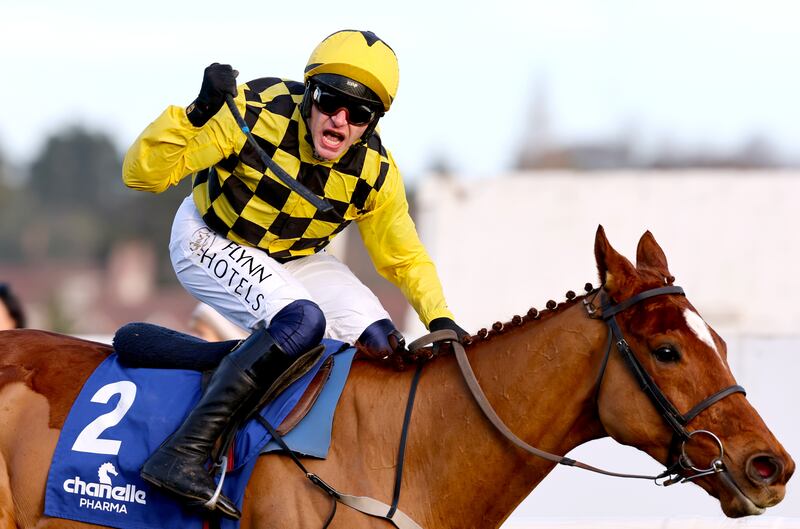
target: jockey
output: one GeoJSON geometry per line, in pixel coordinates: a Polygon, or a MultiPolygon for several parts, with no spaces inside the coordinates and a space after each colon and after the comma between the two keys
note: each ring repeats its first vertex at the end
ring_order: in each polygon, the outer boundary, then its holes
{"type": "Polygon", "coordinates": [[[400,76],[394,51],[371,31],[343,30],[324,39],[312,53],[305,68],[304,83],[276,78],[259,78],[237,87],[232,66],[215,63],[206,68],[198,98],[186,108],[170,106],[145,129],[126,153],[122,177],[128,187],[159,193],[193,173],[193,190],[177,211],[171,234],[170,254],[178,279],[188,291],[252,334],[220,363],[202,398],[179,429],[152,455],[142,468],[142,478],[162,489],[235,519],[241,515],[236,506],[222,495],[215,505],[206,505],[217,487],[205,466],[216,440],[247,417],[273,383],[325,336],[355,344],[375,358],[385,358],[404,347],[404,340],[377,299],[342,262],[325,251],[326,244],[354,220],[377,271],[398,286],[429,330],[451,329],[464,336],[447,306],[435,267],[420,241],[409,213],[403,183],[397,166],[375,127],[394,101],[400,76]],[[323,213],[271,176],[228,110],[221,110],[230,93],[256,139],[270,157],[290,175],[333,205],[334,211],[323,213]]]}

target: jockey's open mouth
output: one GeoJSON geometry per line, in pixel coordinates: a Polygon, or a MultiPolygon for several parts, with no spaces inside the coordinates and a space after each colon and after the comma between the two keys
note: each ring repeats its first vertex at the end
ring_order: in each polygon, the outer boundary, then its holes
{"type": "Polygon", "coordinates": [[[346,137],[340,133],[330,129],[323,130],[323,142],[330,148],[335,149],[339,147],[346,137]]]}

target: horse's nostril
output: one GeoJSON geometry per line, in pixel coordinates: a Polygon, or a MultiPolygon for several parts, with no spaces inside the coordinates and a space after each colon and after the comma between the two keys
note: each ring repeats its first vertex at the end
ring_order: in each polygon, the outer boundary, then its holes
{"type": "Polygon", "coordinates": [[[780,460],[770,455],[760,455],[751,458],[747,466],[748,475],[756,482],[767,483],[771,483],[780,474],[782,467],[780,460]]]}

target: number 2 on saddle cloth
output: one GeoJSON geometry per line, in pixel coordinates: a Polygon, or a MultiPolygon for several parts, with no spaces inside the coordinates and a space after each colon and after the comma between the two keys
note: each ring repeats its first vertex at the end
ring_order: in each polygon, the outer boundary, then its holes
{"type": "MultiPolygon", "coordinates": [[[[161,529],[165,527],[203,528],[202,513],[186,509],[177,502],[153,489],[139,477],[139,470],[145,460],[180,424],[201,395],[202,373],[192,369],[164,369],[131,367],[121,364],[117,354],[112,354],[96,370],[85,383],[66,420],[57,444],[47,481],[44,511],[45,515],[124,529],[161,529]]],[[[303,398],[317,401],[308,413],[284,439],[297,453],[324,458],[328,451],[333,412],[345,382],[355,350],[338,341],[324,340],[325,352],[313,368],[265,407],[259,414],[272,425],[281,424],[303,398]],[[328,380],[317,397],[304,397],[307,387],[324,379],[328,380]],[[322,369],[323,363],[330,358],[329,373],[322,369]]],[[[235,456],[223,483],[223,493],[241,506],[246,484],[259,452],[279,450],[262,424],[253,419],[238,433],[232,451],[235,456]]],[[[224,519],[220,521],[222,529],[237,528],[238,522],[224,519]]]]}

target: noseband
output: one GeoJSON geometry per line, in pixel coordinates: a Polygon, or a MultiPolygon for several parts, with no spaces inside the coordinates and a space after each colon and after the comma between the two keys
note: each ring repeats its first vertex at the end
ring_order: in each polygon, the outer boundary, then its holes
{"type": "MultiPolygon", "coordinates": [[[[717,435],[707,430],[687,431],[687,425],[700,413],[724,398],[735,393],[747,394],[741,385],[732,385],[718,391],[702,400],[685,413],[681,414],[659,387],[637,358],[625,338],[616,320],[616,315],[646,299],[663,295],[678,295],[685,296],[683,289],[677,286],[666,286],[645,291],[616,304],[612,304],[605,291],[601,291],[601,313],[599,317],[609,326],[609,339],[598,380],[598,394],[605,372],[613,342],[642,390],[650,399],[673,433],[668,455],[668,461],[675,461],[659,477],[665,480],[659,484],[670,485],[725,471],[723,460],[724,452],[723,444],[717,435]],[[708,468],[697,468],[686,454],[686,445],[694,436],[706,436],[711,438],[717,446],[720,455],[713,459],[708,468]],[[686,472],[694,472],[687,476],[686,472]]],[[[590,315],[594,315],[596,310],[587,299],[583,302],[590,315]]]]}

